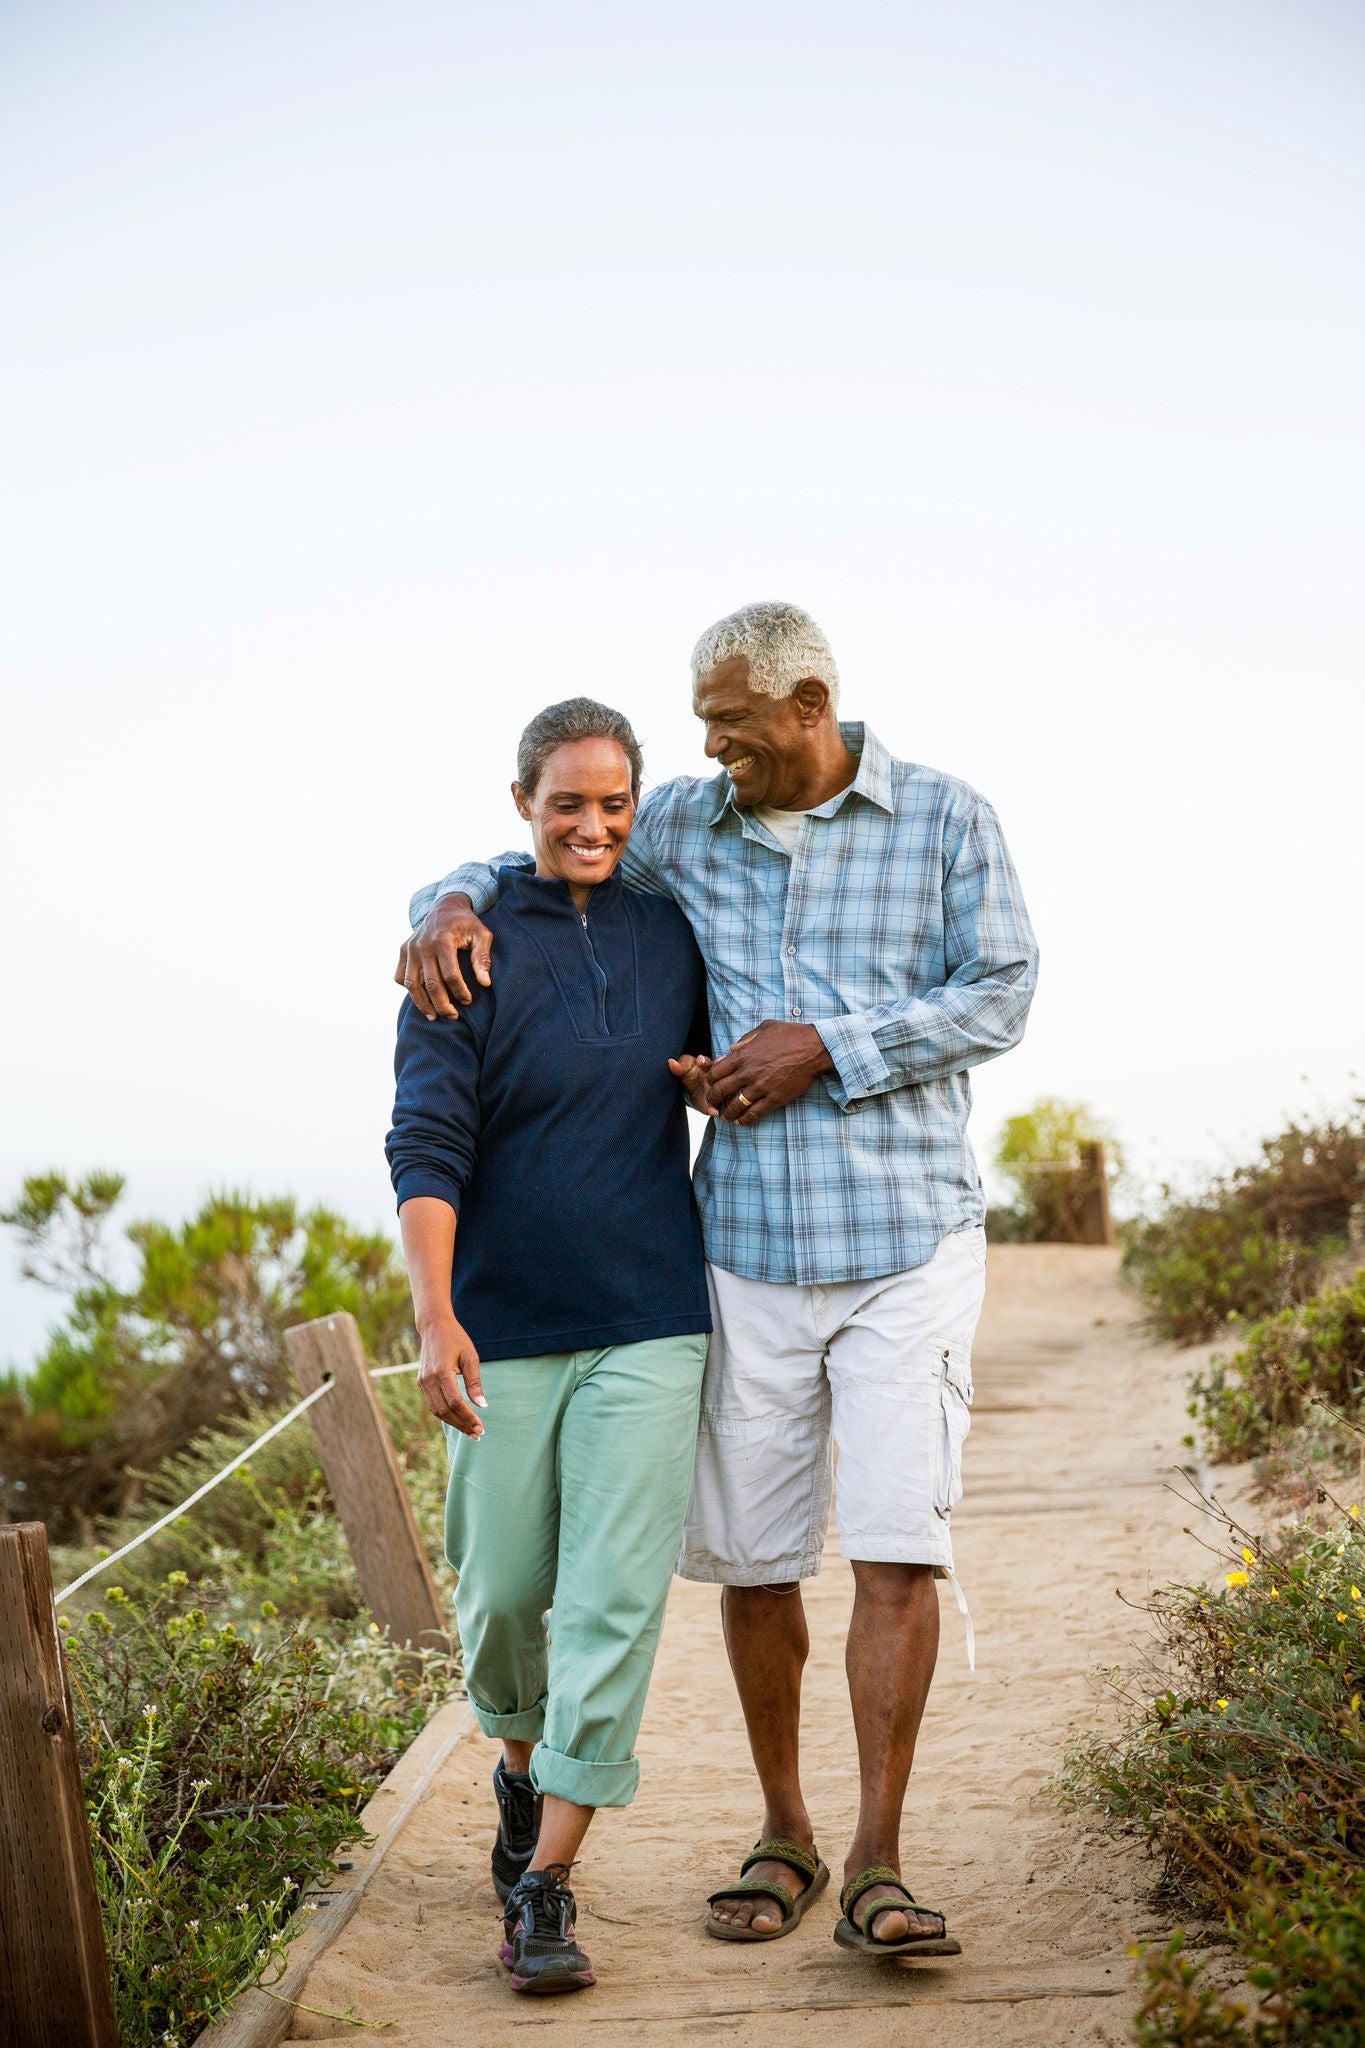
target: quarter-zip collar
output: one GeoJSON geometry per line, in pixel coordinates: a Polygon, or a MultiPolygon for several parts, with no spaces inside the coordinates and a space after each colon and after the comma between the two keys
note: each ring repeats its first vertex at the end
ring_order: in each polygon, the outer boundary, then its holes
{"type": "Polygon", "coordinates": [[[574,903],[568,882],[560,877],[540,877],[532,868],[506,866],[499,871],[501,898],[514,897],[522,908],[566,913],[580,923],[596,922],[601,912],[619,908],[624,889],[619,867],[604,881],[593,885],[589,894],[587,914],[580,913],[574,903]]]}
{"type": "Polygon", "coordinates": [[[595,1042],[635,1035],[639,1030],[639,994],[635,940],[628,899],[619,872],[592,887],[587,914],[578,912],[567,881],[558,877],[539,877],[531,869],[502,869],[500,902],[509,902],[542,951],[581,1040],[595,1042]]]}

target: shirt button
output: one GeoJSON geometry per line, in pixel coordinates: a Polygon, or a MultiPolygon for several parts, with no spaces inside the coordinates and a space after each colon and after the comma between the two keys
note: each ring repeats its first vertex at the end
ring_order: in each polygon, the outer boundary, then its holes
{"type": "Polygon", "coordinates": [[[789,956],[795,956],[797,949],[795,945],[788,945],[787,949],[786,949],[789,956]]]}
{"type": "Polygon", "coordinates": [[[791,1012],[792,1018],[798,1018],[802,1015],[801,1006],[793,1006],[791,1012]]]}

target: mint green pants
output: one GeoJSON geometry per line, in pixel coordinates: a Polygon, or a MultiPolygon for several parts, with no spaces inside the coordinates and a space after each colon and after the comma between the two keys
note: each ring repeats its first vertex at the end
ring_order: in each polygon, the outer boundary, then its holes
{"type": "Polygon", "coordinates": [[[486,1362],[482,1367],[485,1435],[474,1441],[447,1427],[450,1472],[446,1505],[446,1556],[459,1576],[456,1605],[467,1690],[480,1727],[491,1736],[535,1743],[530,1772],[538,1790],[587,1807],[629,1805],[640,1778],[634,1750],[691,1489],[706,1336],[698,1333],[588,1351],[486,1362]]]}

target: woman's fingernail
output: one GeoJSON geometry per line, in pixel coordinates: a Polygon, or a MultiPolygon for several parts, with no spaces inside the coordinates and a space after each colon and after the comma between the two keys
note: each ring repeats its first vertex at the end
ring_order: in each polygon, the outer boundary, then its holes
{"type": "Polygon", "coordinates": [[[487,1400],[480,1394],[476,1394],[471,1397],[474,1404],[482,1409],[487,1407],[487,1400]]]}

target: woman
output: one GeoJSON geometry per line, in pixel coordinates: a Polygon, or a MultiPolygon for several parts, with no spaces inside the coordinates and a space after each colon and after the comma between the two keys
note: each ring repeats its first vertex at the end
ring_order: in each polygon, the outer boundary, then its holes
{"type": "Polygon", "coordinates": [[[469,1696],[482,1729],[503,1742],[493,1785],[500,1813],[492,1876],[505,1905],[504,1957],[516,1991],[566,1992],[596,1981],[574,1932],[576,1905],[566,1882],[596,1807],[629,1805],[640,1775],[633,1752],[690,1489],[709,1313],[680,1079],[700,1090],[697,1062],[681,1048],[707,1044],[703,967],[688,925],[671,901],[625,890],[616,870],[633,822],[643,764],[635,736],[623,716],[582,697],[547,708],[522,733],[513,801],[532,829],[536,870],[508,868],[488,924],[496,936],[496,988],[479,988],[459,1017],[428,1021],[407,1001],[398,1024],[396,1108],[387,1146],[421,1344],[420,1385],[446,1430],[450,1457],[445,1553],[459,1576],[456,1604],[469,1696]]]}

